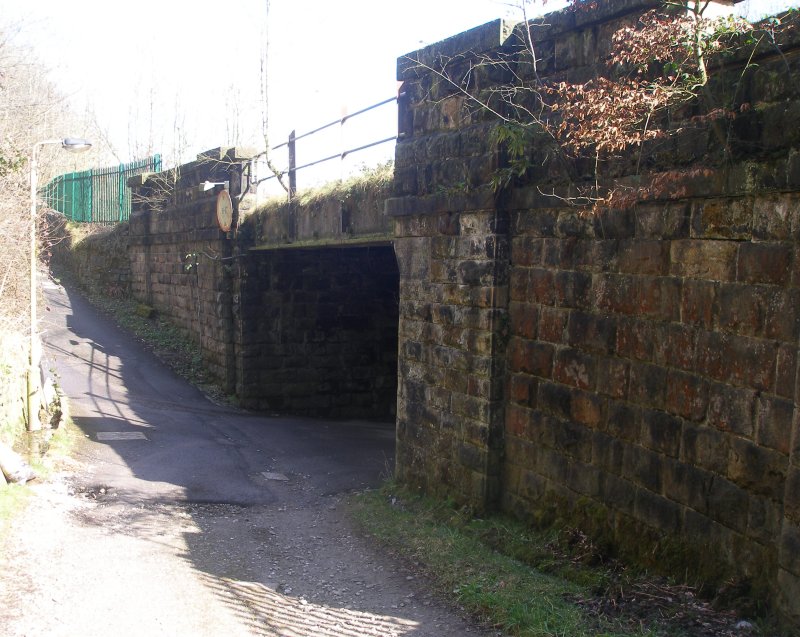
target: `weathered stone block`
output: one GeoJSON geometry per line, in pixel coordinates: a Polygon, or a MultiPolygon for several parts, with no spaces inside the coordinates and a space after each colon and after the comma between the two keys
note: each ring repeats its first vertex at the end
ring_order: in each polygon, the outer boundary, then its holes
{"type": "Polygon", "coordinates": [[[525,302],[530,300],[529,295],[530,271],[522,268],[515,268],[511,271],[509,283],[509,297],[512,301],[525,302]]]}
{"type": "Polygon", "coordinates": [[[598,360],[597,367],[597,391],[617,399],[622,399],[627,398],[629,373],[629,362],[621,359],[603,357],[598,360]]]}
{"type": "Polygon", "coordinates": [[[690,209],[688,204],[682,203],[669,203],[665,204],[645,204],[637,206],[636,213],[636,237],[659,239],[681,239],[689,236],[690,222],[690,209]]]}
{"type": "Polygon", "coordinates": [[[596,467],[577,460],[572,460],[569,466],[569,470],[566,485],[574,491],[580,494],[594,498],[598,496],[600,492],[601,473],[596,467]]]}
{"type": "Polygon", "coordinates": [[[509,309],[510,327],[513,335],[522,337],[526,339],[532,339],[536,338],[537,332],[540,331],[539,306],[526,303],[511,302],[509,309]]]}
{"type": "Polygon", "coordinates": [[[576,422],[591,428],[598,428],[602,426],[605,420],[607,405],[607,400],[603,397],[594,393],[577,390],[573,391],[571,406],[571,418],[576,422]]]}
{"type": "Polygon", "coordinates": [[[642,412],[641,408],[622,402],[611,401],[608,407],[608,422],[607,429],[609,434],[623,440],[634,442],[638,442],[642,412]]]}
{"type": "Polygon", "coordinates": [[[702,331],[698,333],[697,352],[697,365],[700,372],[716,380],[766,391],[770,390],[774,381],[777,345],[769,341],[744,337],[735,338],[727,333],[706,332],[702,331]]]}
{"type": "Polygon", "coordinates": [[[530,293],[530,301],[545,305],[555,305],[555,279],[553,271],[535,268],[530,271],[529,289],[530,293]]]}
{"type": "Polygon", "coordinates": [[[641,282],[635,277],[628,275],[603,274],[595,276],[593,284],[593,305],[600,310],[616,314],[633,315],[638,313],[641,294],[641,282]]]}
{"type": "Polygon", "coordinates": [[[561,383],[584,389],[592,388],[595,384],[597,360],[592,356],[571,348],[562,348],[557,351],[554,362],[553,373],[553,379],[561,383]]]}
{"type": "Polygon", "coordinates": [[[784,498],[784,487],[788,470],[788,457],[778,452],[760,447],[748,440],[733,438],[731,442],[731,450],[727,474],[730,480],[734,482],[751,493],[768,497],[778,500],[784,498]]]}
{"type": "Polygon", "coordinates": [[[683,425],[681,419],[661,411],[653,410],[642,410],[642,432],[641,439],[644,446],[652,450],[670,457],[677,458],[679,454],[682,437],[682,429],[683,425]]]}
{"type": "Polygon", "coordinates": [[[618,356],[625,358],[647,361],[653,360],[653,354],[657,339],[655,326],[652,322],[631,318],[618,320],[617,327],[615,349],[618,356]]]}
{"type": "Polygon", "coordinates": [[[721,475],[727,474],[730,445],[730,437],[718,430],[686,422],[683,431],[683,439],[681,447],[681,460],[688,463],[721,475]]]}
{"type": "Polygon", "coordinates": [[[571,415],[571,409],[572,393],[568,387],[550,382],[540,382],[538,392],[537,403],[540,409],[563,420],[568,420],[571,415]]]}
{"type": "Polygon", "coordinates": [[[783,514],[782,507],[772,499],[759,496],[750,496],[747,538],[768,545],[772,545],[775,538],[780,536],[783,514]]]}
{"type": "Polygon", "coordinates": [[[643,489],[637,489],[634,507],[634,514],[637,519],[654,528],[662,531],[677,532],[681,526],[681,506],[661,496],[643,489]]]}
{"type": "Polygon", "coordinates": [[[554,449],[572,458],[576,458],[584,462],[589,462],[591,458],[592,448],[592,434],[591,430],[580,424],[569,420],[558,422],[552,422],[554,449]]]}
{"type": "Polygon", "coordinates": [[[792,345],[782,345],[778,347],[776,367],[775,394],[783,398],[794,399],[796,395],[795,389],[798,376],[797,371],[797,356],[798,352],[796,347],[792,345]]]}
{"type": "Polygon", "coordinates": [[[590,216],[593,227],[593,236],[599,240],[608,239],[613,239],[626,240],[631,238],[635,235],[636,229],[636,216],[634,210],[627,208],[620,209],[616,208],[601,208],[597,213],[590,216]]]}
{"type": "Polygon", "coordinates": [[[535,401],[537,382],[534,378],[526,374],[520,374],[516,373],[509,376],[509,399],[513,402],[524,406],[535,407],[535,401]]]}
{"type": "Polygon", "coordinates": [[[515,267],[526,267],[537,266],[541,264],[543,249],[543,240],[537,237],[523,236],[514,236],[511,241],[511,264],[515,267]]]}
{"type": "Polygon", "coordinates": [[[612,318],[576,311],[570,313],[568,324],[568,343],[574,347],[588,351],[604,354],[609,354],[613,352],[615,346],[617,322],[612,318]]]}
{"type": "Polygon", "coordinates": [[[547,307],[541,307],[539,315],[537,336],[539,340],[554,343],[560,343],[564,341],[565,337],[565,332],[569,315],[569,311],[564,309],[547,307]]]}
{"type": "Polygon", "coordinates": [[[666,396],[666,382],[667,374],[665,368],[659,366],[633,361],[630,365],[630,377],[628,395],[630,401],[644,406],[663,410],[666,396]]]}
{"type": "Polygon", "coordinates": [[[761,395],[756,404],[756,421],[757,431],[755,439],[759,445],[775,450],[788,456],[790,452],[792,432],[796,409],[793,401],[761,395]]]}
{"type": "Polygon", "coordinates": [[[800,625],[800,573],[795,572],[793,573],[784,569],[779,569],[777,577],[778,605],[787,620],[795,625],[800,625]]]}
{"type": "Polygon", "coordinates": [[[450,407],[454,414],[463,416],[470,419],[482,422],[488,422],[491,407],[487,400],[483,398],[461,394],[453,394],[450,401],[450,407]]]}
{"type": "Polygon", "coordinates": [[[716,240],[677,240],[672,242],[670,255],[671,269],[671,274],[678,276],[717,281],[736,281],[737,242],[716,240]]]}
{"type": "Polygon", "coordinates": [[[737,274],[737,280],[748,283],[763,284],[785,285],[791,278],[792,248],[791,244],[780,242],[769,242],[749,243],[745,242],[739,246],[737,274]]]}
{"type": "Polygon", "coordinates": [[[766,288],[739,284],[722,284],[719,289],[719,323],[722,328],[742,334],[753,336],[761,334],[765,323],[768,304],[768,292],[766,288]]]}
{"type": "Polygon", "coordinates": [[[716,314],[718,284],[706,281],[688,279],[683,282],[681,302],[681,319],[684,323],[695,324],[708,328],[712,327],[716,314]]]}
{"type": "Polygon", "coordinates": [[[787,523],[783,527],[780,539],[780,544],[779,559],[781,567],[785,570],[795,575],[800,576],[800,525],[787,523]]]}
{"type": "Polygon", "coordinates": [[[747,529],[749,497],[747,492],[733,483],[720,477],[716,477],[711,481],[707,494],[708,505],[707,509],[709,517],[718,522],[740,533],[744,533],[747,529]]]}
{"type": "Polygon", "coordinates": [[[800,334],[800,290],[795,289],[781,290],[772,289],[767,299],[764,335],[768,338],[772,338],[791,343],[796,343],[800,334]]]}
{"type": "Polygon", "coordinates": [[[657,493],[661,492],[662,474],[662,465],[664,461],[661,456],[637,445],[630,445],[625,448],[623,459],[623,476],[638,485],[651,492],[657,493]]]}
{"type": "Polygon", "coordinates": [[[622,472],[623,460],[625,449],[625,443],[618,439],[601,431],[594,431],[592,435],[592,464],[604,470],[619,476],[622,472]]]}
{"type": "Polygon", "coordinates": [[[764,195],[755,197],[753,207],[753,239],[785,241],[794,238],[794,231],[798,226],[798,210],[797,195],[764,195]]]}
{"type": "Polygon", "coordinates": [[[667,377],[666,401],[665,406],[666,410],[687,419],[699,422],[704,419],[709,402],[708,391],[708,383],[702,378],[692,374],[675,371],[669,371],[667,377]]]}
{"type": "Polygon", "coordinates": [[[536,468],[544,477],[548,478],[550,482],[549,486],[559,487],[566,484],[568,479],[569,467],[569,459],[561,453],[547,448],[541,448],[537,450],[536,468]]]}
{"type": "Polygon", "coordinates": [[[784,508],[786,519],[800,528],[800,467],[793,466],[789,468],[785,487],[784,504],[784,508]]]}
{"type": "Polygon", "coordinates": [[[748,437],[752,437],[754,432],[754,412],[756,395],[755,391],[732,387],[728,385],[713,383],[709,385],[708,412],[708,424],[720,430],[729,432],[748,437]]]}
{"type": "Polygon", "coordinates": [[[589,305],[589,301],[591,296],[591,287],[592,281],[591,276],[587,273],[572,271],[561,271],[556,274],[554,282],[555,292],[555,301],[558,306],[572,308],[585,308],[589,305]]]}
{"type": "Polygon", "coordinates": [[[653,360],[658,364],[688,370],[693,369],[695,358],[695,344],[697,331],[692,327],[673,323],[656,325],[654,337],[655,341],[654,345],[653,360]]]}
{"type": "Polygon", "coordinates": [[[512,338],[508,347],[508,354],[511,370],[522,372],[543,378],[550,378],[552,374],[554,353],[554,347],[550,344],[526,340],[518,338],[512,338]]]}
{"type": "Polygon", "coordinates": [[[605,501],[611,507],[616,510],[626,514],[633,514],[638,489],[633,483],[626,479],[610,473],[606,473],[601,476],[601,492],[605,501]]]}
{"type": "Polygon", "coordinates": [[[753,200],[749,198],[740,198],[738,199],[715,199],[704,201],[695,205],[692,212],[692,236],[696,238],[750,240],[753,223],[753,200]]]}
{"type": "Polygon", "coordinates": [[[541,209],[529,209],[515,214],[513,218],[512,227],[513,234],[529,235],[534,238],[555,237],[555,230],[558,217],[558,210],[554,209],[545,210],[541,209]]]}
{"type": "Polygon", "coordinates": [[[663,493],[668,498],[702,513],[707,513],[707,497],[714,474],[681,461],[673,459],[665,459],[663,466],[664,471],[663,478],[663,493]]]}
{"type": "Polygon", "coordinates": [[[663,276],[669,273],[669,243],[661,240],[640,240],[635,240],[620,241],[617,262],[618,272],[639,275],[663,276]]]}

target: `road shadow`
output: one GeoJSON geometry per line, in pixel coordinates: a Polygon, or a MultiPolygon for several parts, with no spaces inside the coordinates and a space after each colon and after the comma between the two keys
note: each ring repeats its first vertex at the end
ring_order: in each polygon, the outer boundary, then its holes
{"type": "Polygon", "coordinates": [[[44,331],[48,358],[71,404],[71,418],[85,438],[76,451],[89,470],[77,479],[76,492],[125,509],[118,532],[140,532],[169,522],[165,511],[189,512],[191,530],[184,533],[181,557],[190,564],[211,592],[257,634],[295,635],[453,635],[462,633],[425,626],[430,612],[408,600],[422,593],[385,556],[365,542],[349,524],[343,495],[377,485],[390,475],[394,460],[394,423],[274,417],[218,406],[170,370],[131,335],[117,327],[76,292],[54,287],[47,290],[48,314],[44,331]]]}

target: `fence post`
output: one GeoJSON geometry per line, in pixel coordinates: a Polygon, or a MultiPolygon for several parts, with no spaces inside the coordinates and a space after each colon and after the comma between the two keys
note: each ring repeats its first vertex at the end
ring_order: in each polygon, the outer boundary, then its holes
{"type": "Polygon", "coordinates": [[[124,164],[120,164],[118,171],[118,222],[122,222],[124,219],[126,210],[125,209],[127,178],[126,168],[124,164]]]}
{"type": "Polygon", "coordinates": [[[88,182],[88,198],[85,192],[81,193],[84,195],[85,200],[88,199],[88,203],[90,220],[93,221],[95,220],[95,213],[100,211],[95,211],[93,203],[93,186],[95,170],[91,169],[88,173],[86,181],[88,182]]]}
{"type": "Polygon", "coordinates": [[[294,198],[296,193],[296,144],[295,139],[297,131],[293,130],[290,133],[288,143],[288,154],[289,168],[288,172],[289,178],[289,189],[288,196],[290,200],[294,198]]]}

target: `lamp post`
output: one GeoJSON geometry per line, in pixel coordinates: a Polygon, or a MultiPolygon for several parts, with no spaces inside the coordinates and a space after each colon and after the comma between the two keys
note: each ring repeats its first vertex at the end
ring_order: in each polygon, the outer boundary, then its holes
{"type": "Polygon", "coordinates": [[[37,431],[41,429],[41,424],[39,419],[40,393],[40,360],[41,356],[39,342],[36,328],[37,312],[37,253],[36,249],[37,233],[36,225],[37,211],[37,177],[38,151],[41,146],[53,144],[60,144],[64,150],[71,152],[83,152],[91,148],[91,143],[86,140],[77,138],[42,140],[32,146],[30,168],[30,322],[30,339],[29,366],[27,378],[27,403],[28,419],[27,423],[29,431],[37,431]]]}

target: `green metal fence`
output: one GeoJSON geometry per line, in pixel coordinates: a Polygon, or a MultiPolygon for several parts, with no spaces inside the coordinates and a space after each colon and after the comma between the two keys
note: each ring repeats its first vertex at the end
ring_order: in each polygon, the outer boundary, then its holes
{"type": "Polygon", "coordinates": [[[159,172],[161,168],[161,156],[157,154],[148,158],[117,166],[64,174],[50,181],[39,193],[48,206],[62,213],[71,220],[78,222],[111,224],[128,220],[131,210],[131,191],[127,184],[127,178],[146,172],[159,172]]]}

